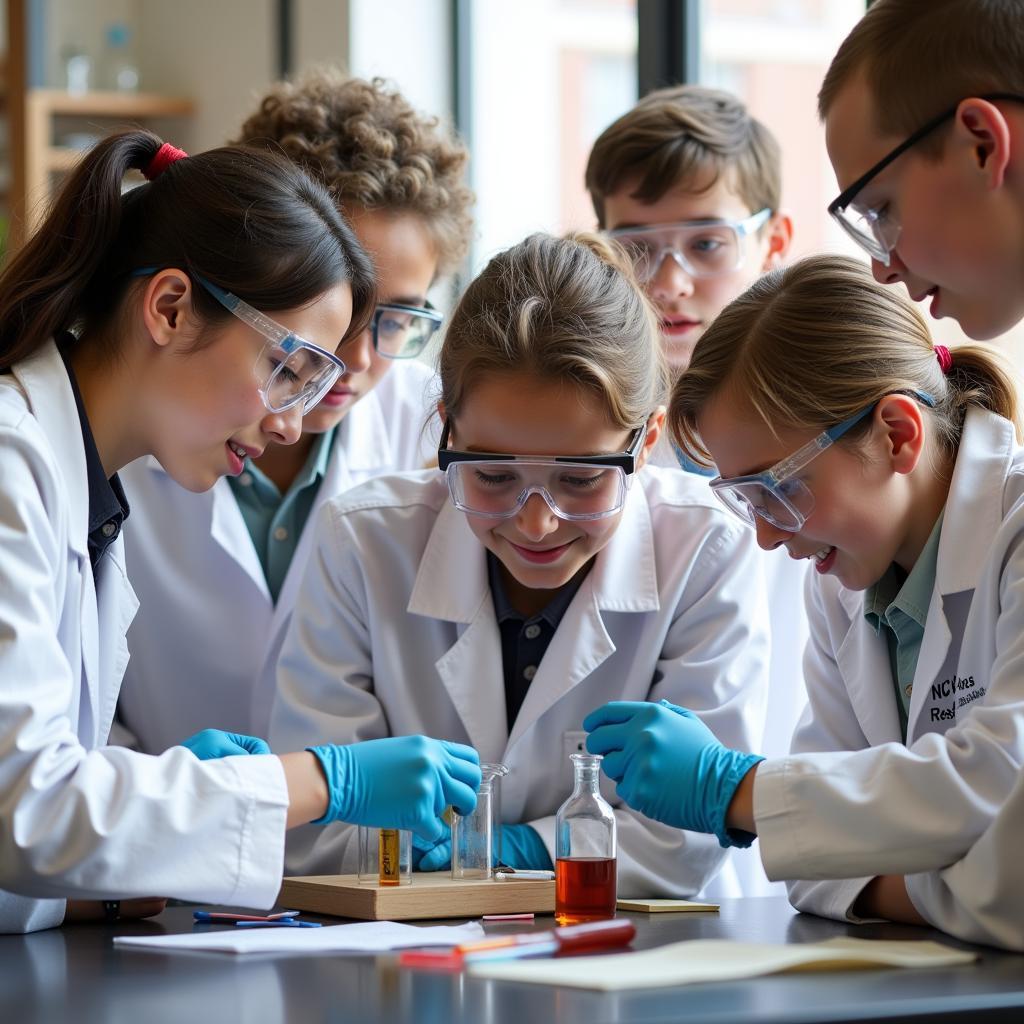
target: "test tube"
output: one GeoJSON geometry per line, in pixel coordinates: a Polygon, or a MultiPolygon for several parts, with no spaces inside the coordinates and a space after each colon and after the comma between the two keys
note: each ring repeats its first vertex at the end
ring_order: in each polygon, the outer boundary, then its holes
{"type": "Polygon", "coordinates": [[[409,884],[411,880],[411,832],[407,830],[369,828],[360,826],[358,832],[359,861],[358,884],[388,886],[409,884]]]}
{"type": "Polygon", "coordinates": [[[480,764],[482,780],[478,791],[476,808],[471,815],[463,816],[453,810],[451,815],[452,845],[451,875],[453,879],[488,879],[492,877],[492,865],[500,849],[501,820],[500,805],[500,779],[509,772],[505,764],[480,764]]]}

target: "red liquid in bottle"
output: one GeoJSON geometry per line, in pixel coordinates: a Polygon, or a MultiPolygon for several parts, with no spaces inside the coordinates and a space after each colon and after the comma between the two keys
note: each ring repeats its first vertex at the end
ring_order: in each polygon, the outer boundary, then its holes
{"type": "Polygon", "coordinates": [[[578,858],[559,858],[556,862],[556,904],[555,917],[559,924],[565,925],[615,917],[616,901],[616,858],[578,858]]]}

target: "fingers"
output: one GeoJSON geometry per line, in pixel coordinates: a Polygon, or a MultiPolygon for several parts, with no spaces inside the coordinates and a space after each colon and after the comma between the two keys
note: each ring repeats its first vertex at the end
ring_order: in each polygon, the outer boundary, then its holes
{"type": "Polygon", "coordinates": [[[628,722],[637,712],[647,706],[645,702],[625,701],[611,701],[587,715],[583,722],[583,727],[585,731],[591,732],[601,726],[628,722]]]}
{"type": "Polygon", "coordinates": [[[412,843],[417,844],[417,836],[420,840],[420,846],[429,849],[444,837],[444,824],[436,815],[431,814],[412,821],[409,825],[414,834],[412,843]]]}
{"type": "Polygon", "coordinates": [[[621,782],[628,765],[628,759],[626,754],[622,750],[617,750],[605,756],[601,765],[601,769],[607,777],[616,782],[621,782]]]}
{"type": "Polygon", "coordinates": [[[621,750],[625,747],[629,734],[629,723],[624,724],[605,725],[596,729],[589,734],[586,741],[586,748],[590,754],[606,755],[616,750],[621,750]]]}
{"type": "MultiPolygon", "coordinates": [[[[460,815],[465,816],[472,814],[476,807],[477,797],[475,789],[454,779],[442,776],[442,783],[443,805],[451,805],[460,815]]],[[[479,788],[479,776],[476,783],[479,788]]]]}
{"type": "Polygon", "coordinates": [[[450,838],[438,843],[420,859],[418,870],[425,872],[445,870],[451,868],[451,855],[452,851],[450,838]]]}
{"type": "Polygon", "coordinates": [[[473,747],[455,742],[442,740],[440,743],[453,757],[465,761],[471,762],[479,767],[479,754],[473,747]]]}
{"type": "Polygon", "coordinates": [[[696,718],[697,716],[691,711],[685,708],[676,705],[665,699],[663,699],[658,703],[662,706],[684,717],[691,718],[696,718]]]}
{"type": "Polygon", "coordinates": [[[465,747],[459,744],[452,744],[444,743],[447,752],[443,763],[448,776],[456,782],[471,789],[474,793],[478,790],[481,783],[481,774],[477,752],[470,747],[465,747]],[[458,751],[468,752],[473,755],[472,759],[462,756],[458,751]],[[455,753],[449,748],[457,748],[455,753]]]}

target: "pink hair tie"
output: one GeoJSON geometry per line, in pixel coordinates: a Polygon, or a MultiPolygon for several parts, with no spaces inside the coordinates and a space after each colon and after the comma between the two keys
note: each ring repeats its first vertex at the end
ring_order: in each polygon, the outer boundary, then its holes
{"type": "Polygon", "coordinates": [[[940,368],[944,375],[948,374],[952,365],[952,356],[948,347],[940,344],[935,344],[934,349],[940,368]]]}
{"type": "Polygon", "coordinates": [[[188,156],[186,152],[175,147],[169,143],[164,142],[158,150],[142,173],[147,180],[152,181],[158,177],[173,163],[188,156]]]}

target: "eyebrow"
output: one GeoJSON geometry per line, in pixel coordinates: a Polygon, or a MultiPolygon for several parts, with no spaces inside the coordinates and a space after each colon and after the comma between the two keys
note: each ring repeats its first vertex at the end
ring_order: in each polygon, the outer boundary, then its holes
{"type": "Polygon", "coordinates": [[[407,295],[405,296],[393,296],[381,301],[385,305],[390,304],[423,307],[426,301],[426,297],[422,295],[411,296],[407,295]]]}
{"type": "Polygon", "coordinates": [[[692,216],[680,219],[650,222],[630,222],[616,225],[607,229],[611,231],[666,227],[683,224],[717,222],[721,221],[730,222],[745,220],[749,215],[738,218],[720,215],[712,215],[692,216]]]}

